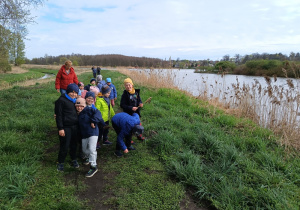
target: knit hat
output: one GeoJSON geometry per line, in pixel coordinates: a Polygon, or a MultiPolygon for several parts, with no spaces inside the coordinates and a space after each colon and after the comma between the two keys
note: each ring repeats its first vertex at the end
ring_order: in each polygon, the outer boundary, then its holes
{"type": "Polygon", "coordinates": [[[144,127],[140,125],[135,125],[132,130],[133,133],[137,136],[143,133],[144,131],[144,127]]]}
{"type": "Polygon", "coordinates": [[[111,91],[111,88],[107,85],[103,85],[101,91],[103,95],[111,91]]]}
{"type": "Polygon", "coordinates": [[[94,78],[93,78],[90,80],[90,82],[91,84],[94,80],[96,83],[96,79],[94,78]]]}
{"type": "Polygon", "coordinates": [[[96,86],[91,86],[90,89],[90,91],[94,93],[95,95],[96,97],[100,91],[98,87],[96,86]]]}
{"type": "Polygon", "coordinates": [[[85,99],[89,97],[93,97],[95,100],[95,93],[91,91],[90,91],[86,93],[85,98],[85,99]]]}
{"type": "Polygon", "coordinates": [[[66,92],[67,94],[74,91],[75,92],[78,94],[79,90],[78,85],[74,84],[76,83],[72,83],[68,85],[67,88],[66,92]]]}
{"type": "Polygon", "coordinates": [[[75,106],[81,106],[86,107],[86,103],[85,99],[81,98],[77,98],[76,101],[75,106]]]}
{"type": "Polygon", "coordinates": [[[102,75],[97,75],[96,80],[97,83],[101,81],[102,81],[102,75]]]}
{"type": "Polygon", "coordinates": [[[131,79],[130,78],[126,78],[124,81],[124,84],[129,83],[133,85],[133,83],[131,79]]]}
{"type": "Polygon", "coordinates": [[[78,87],[84,86],[84,83],[83,82],[79,82],[78,85],[78,87]]]}
{"type": "Polygon", "coordinates": [[[111,83],[111,78],[107,78],[106,81],[107,83],[111,83]]]}

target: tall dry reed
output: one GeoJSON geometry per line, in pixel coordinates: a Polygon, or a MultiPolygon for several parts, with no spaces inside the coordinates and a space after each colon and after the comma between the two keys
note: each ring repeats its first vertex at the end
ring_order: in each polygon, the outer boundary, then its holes
{"type": "MultiPolygon", "coordinates": [[[[287,88],[275,84],[277,80],[276,75],[272,78],[266,76],[265,79],[267,86],[263,88],[261,84],[257,80],[251,85],[240,84],[238,78],[236,78],[236,83],[231,84],[231,87],[226,87],[225,82],[221,82],[215,81],[215,84],[207,85],[206,78],[202,77],[202,83],[196,88],[200,89],[198,98],[207,101],[212,105],[218,108],[224,109],[228,113],[233,114],[239,117],[245,117],[252,120],[261,126],[272,130],[281,137],[280,143],[288,148],[286,149],[293,148],[300,149],[300,142],[299,138],[300,130],[299,124],[300,120],[299,114],[300,100],[299,84],[293,84],[293,80],[287,79],[287,88]]],[[[160,70],[156,71],[150,70],[131,70],[124,68],[116,70],[130,77],[137,83],[157,88],[161,87],[179,89],[174,83],[176,75],[172,73],[172,70],[160,70]]]]}

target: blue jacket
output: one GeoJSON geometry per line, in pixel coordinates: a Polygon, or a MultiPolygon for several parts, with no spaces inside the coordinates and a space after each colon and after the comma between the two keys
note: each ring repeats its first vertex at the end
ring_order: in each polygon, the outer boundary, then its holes
{"type": "Polygon", "coordinates": [[[87,138],[93,136],[98,136],[99,134],[98,124],[105,126],[105,124],[102,118],[100,111],[91,107],[85,107],[79,114],[78,118],[79,126],[82,137],[83,138],[87,138]],[[91,127],[91,123],[93,123],[95,124],[95,128],[93,128],[91,127]]]}
{"type": "Polygon", "coordinates": [[[111,83],[109,86],[111,88],[111,92],[109,98],[112,99],[117,98],[117,91],[114,85],[114,84],[111,83]]]}
{"type": "Polygon", "coordinates": [[[140,123],[139,115],[135,113],[134,113],[131,115],[128,114],[124,112],[120,112],[122,113],[115,114],[112,118],[112,122],[115,126],[119,127],[121,131],[120,132],[117,137],[117,145],[118,143],[121,147],[123,151],[127,148],[124,142],[125,135],[126,136],[131,135],[132,130],[135,125],[139,125],[140,123]]]}

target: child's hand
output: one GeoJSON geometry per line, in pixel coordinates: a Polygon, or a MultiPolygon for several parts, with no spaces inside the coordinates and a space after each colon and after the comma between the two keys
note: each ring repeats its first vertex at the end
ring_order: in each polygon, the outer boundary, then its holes
{"type": "Polygon", "coordinates": [[[56,119],[56,114],[54,114],[54,119],[56,119]]]}
{"type": "Polygon", "coordinates": [[[140,102],[139,107],[143,107],[143,103],[141,103],[140,102]]]}
{"type": "Polygon", "coordinates": [[[126,150],[125,148],[124,153],[128,153],[129,152],[127,148],[126,150]]]}
{"type": "Polygon", "coordinates": [[[137,107],[133,107],[132,110],[135,111],[139,108],[137,107]]]}
{"type": "Polygon", "coordinates": [[[60,136],[64,137],[65,135],[65,131],[63,130],[59,130],[59,136],[60,136]]]}
{"type": "Polygon", "coordinates": [[[118,98],[114,98],[115,102],[117,99],[118,98]]]}
{"type": "Polygon", "coordinates": [[[94,123],[91,123],[91,127],[94,128],[95,128],[95,127],[94,123]]]}

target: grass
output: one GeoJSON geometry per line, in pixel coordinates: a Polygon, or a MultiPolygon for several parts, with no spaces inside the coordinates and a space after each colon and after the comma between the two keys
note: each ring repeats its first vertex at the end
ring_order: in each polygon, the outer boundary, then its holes
{"type": "MultiPolygon", "coordinates": [[[[100,166],[107,175],[115,175],[107,177],[108,183],[106,190],[113,194],[108,198],[102,199],[104,203],[120,209],[179,209],[182,202],[185,198],[185,190],[191,188],[198,201],[208,201],[213,206],[219,209],[298,209],[300,197],[300,160],[297,152],[285,153],[284,148],[278,145],[278,139],[271,131],[257,126],[249,120],[234,117],[203,102],[193,98],[180,91],[166,88],[154,88],[150,86],[142,86],[137,79],[133,79],[136,88],[142,88],[141,94],[143,101],[152,96],[151,104],[145,104],[142,113],[142,123],[145,128],[145,135],[148,139],[145,144],[138,143],[135,151],[128,153],[125,158],[117,159],[112,154],[114,147],[99,151],[100,166]]],[[[63,175],[56,172],[55,164],[57,153],[57,140],[55,124],[53,117],[54,101],[59,97],[53,89],[54,83],[50,83],[23,88],[15,87],[9,90],[1,91],[0,136],[4,143],[0,145],[0,159],[6,161],[1,161],[0,168],[0,204],[3,209],[19,208],[28,209],[82,209],[87,201],[78,199],[74,194],[86,188],[84,184],[84,178],[80,176],[77,185],[72,182],[65,182],[63,175]]],[[[104,78],[111,77],[118,91],[118,105],[123,89],[123,81],[126,76],[114,71],[102,71],[104,78]]],[[[90,80],[91,73],[80,75],[79,80],[85,83],[90,80]]],[[[78,171],[68,168],[64,174],[77,176],[78,171]]],[[[110,130],[109,137],[113,142],[116,138],[116,134],[110,130]]],[[[120,110],[118,106],[114,110],[120,110]]]]}
{"type": "Polygon", "coordinates": [[[2,86],[8,85],[12,85],[15,83],[22,82],[27,80],[40,78],[44,76],[46,74],[55,74],[59,71],[57,70],[51,70],[40,68],[32,68],[28,72],[21,74],[0,74],[0,85],[2,86]]]}

